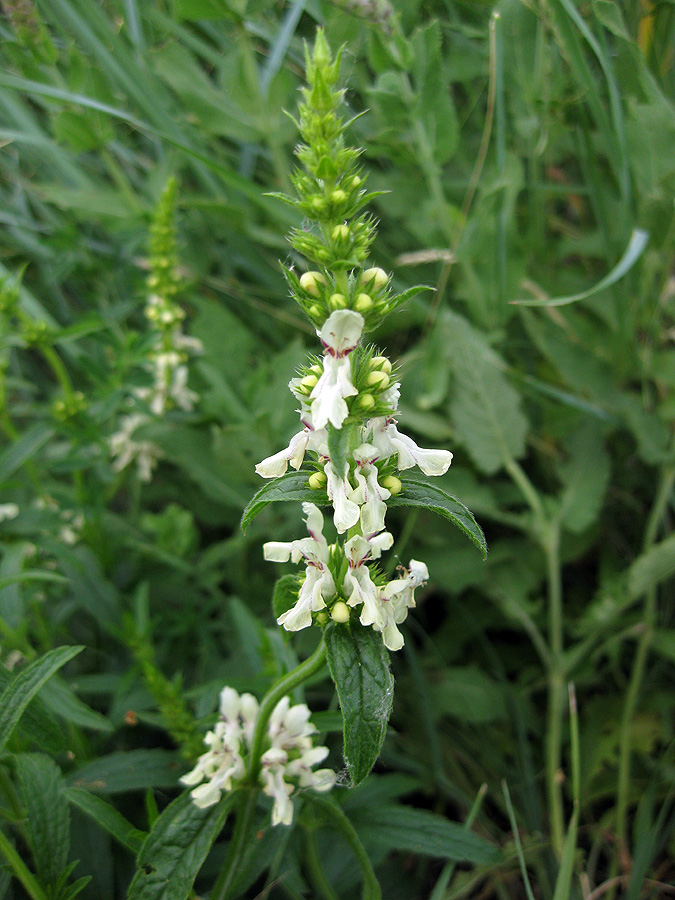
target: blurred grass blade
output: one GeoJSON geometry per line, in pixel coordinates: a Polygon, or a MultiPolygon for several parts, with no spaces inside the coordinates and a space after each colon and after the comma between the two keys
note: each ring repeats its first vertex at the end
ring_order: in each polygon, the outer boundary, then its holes
{"type": "Polygon", "coordinates": [[[610,287],[620,279],[632,268],[643,252],[649,239],[649,233],[641,229],[634,229],[627,247],[622,257],[615,267],[603,278],[592,287],[585,291],[573,295],[555,298],[535,299],[520,299],[509,302],[515,305],[534,307],[556,307],[568,305],[581,300],[586,299],[610,287]]]}
{"type": "Polygon", "coordinates": [[[526,895],[528,900],[535,900],[529,879],[516,819],[508,787],[506,780],[502,780],[502,787],[508,814],[510,824],[514,840],[518,859],[526,895]]]}

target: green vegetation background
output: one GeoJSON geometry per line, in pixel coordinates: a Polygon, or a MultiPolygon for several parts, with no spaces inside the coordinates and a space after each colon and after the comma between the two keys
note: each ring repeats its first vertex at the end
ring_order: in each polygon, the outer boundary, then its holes
{"type": "MultiPolygon", "coordinates": [[[[346,43],[342,76],[353,125],[371,190],[388,190],[372,204],[380,226],[372,263],[392,272],[400,289],[422,282],[436,287],[389,319],[375,340],[403,367],[402,423],[422,444],[449,447],[456,457],[442,484],[473,510],[489,538],[488,562],[447,523],[391,511],[398,553],[427,561],[432,582],[406,626],[406,648],[395,657],[396,705],[380,765],[366,785],[338,796],[371,855],[387,899],[527,896],[502,781],[506,780],[536,898],[661,897],[674,877],[675,538],[668,533],[673,519],[675,384],[675,9],[671,3],[550,0],[497,3],[419,0],[282,3],[271,0],[3,0],[0,22],[0,270],[8,297],[21,271],[20,320],[3,317],[0,475],[3,503],[17,503],[21,514],[0,524],[0,607],[4,685],[28,662],[65,643],[87,648],[29,704],[0,761],[1,829],[54,899],[68,896],[58,879],[69,858],[80,861],[72,877],[93,876],[81,898],[123,897],[132,874],[139,836],[112,815],[144,832],[174,791],[224,684],[259,693],[314,642],[307,632],[290,639],[274,625],[270,604],[276,568],[262,563],[261,543],[298,535],[299,512],[274,503],[242,536],[238,518],[259,483],[253,465],[287,443],[297,420],[287,381],[316,341],[289,297],[277,260],[293,261],[285,236],[298,217],[266,191],[288,190],[296,128],[291,120],[303,74],[302,42],[322,23],[333,48],[346,43]],[[150,484],[111,469],[107,447],[144,354],[148,227],[169,177],[178,177],[178,250],[187,332],[201,339],[206,351],[191,366],[191,386],[202,396],[193,413],[172,412],[146,429],[164,456],[150,484]],[[469,867],[440,862],[407,809],[430,809],[461,823],[485,782],[487,789],[472,829],[500,846],[499,859],[469,867]],[[58,361],[87,402],[64,414],[58,361]],[[569,729],[567,686],[575,684],[580,746],[569,729]],[[616,266],[628,247],[627,272],[603,290],[590,290],[616,266]],[[76,543],[62,539],[83,514],[76,543]],[[565,306],[546,301],[581,296],[565,306]]],[[[316,896],[299,830],[266,830],[238,895],[284,897],[316,896]]],[[[359,896],[348,847],[319,826],[316,838],[328,879],[340,898],[359,896]]],[[[308,687],[310,703],[340,765],[339,717],[328,685],[308,687]]],[[[223,857],[227,831],[201,873],[207,886],[223,857]]],[[[7,870],[0,870],[0,896],[25,897],[7,870]]]]}

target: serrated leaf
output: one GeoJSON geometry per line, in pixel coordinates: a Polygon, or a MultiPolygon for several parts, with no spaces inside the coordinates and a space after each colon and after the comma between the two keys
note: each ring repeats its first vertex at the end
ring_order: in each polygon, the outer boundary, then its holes
{"type": "Polygon", "coordinates": [[[139,749],[137,750],[116,752],[98,758],[83,766],[67,778],[70,786],[99,791],[110,794],[153,787],[166,787],[175,785],[182,768],[178,753],[161,749],[139,749]]]}
{"type": "Polygon", "coordinates": [[[353,627],[330,624],[324,631],[329,669],[336,686],[343,717],[344,757],[353,785],[357,785],[367,777],[378,757],[385,738],[387,725],[392,710],[394,682],[389,667],[389,657],[380,634],[359,624],[353,627]]]}
{"type": "Polygon", "coordinates": [[[63,793],[65,783],[59,768],[51,758],[41,753],[19,754],[15,757],[23,801],[27,812],[27,824],[32,852],[38,877],[43,884],[55,885],[67,863],[70,844],[70,811],[63,793]]]}
{"type": "Polygon", "coordinates": [[[244,510],[240,524],[241,530],[245,532],[249,524],[264,507],[273,502],[312,502],[318,506],[327,506],[330,502],[325,491],[310,489],[307,482],[310,473],[306,471],[297,472],[289,472],[278,478],[266,482],[263,486],[253,497],[244,510]]]}
{"type": "Polygon", "coordinates": [[[276,583],[273,592],[272,605],[274,616],[278,618],[293,607],[297,603],[300,583],[297,575],[291,574],[282,576],[276,583]]]}
{"type": "Polygon", "coordinates": [[[592,524],[601,510],[610,475],[610,463],[609,458],[603,447],[602,436],[597,427],[589,426],[575,434],[570,445],[570,457],[567,463],[560,468],[565,485],[561,498],[560,521],[567,530],[575,534],[580,534],[592,524]]]}
{"type": "Polygon", "coordinates": [[[138,859],[138,869],[129,889],[128,900],[186,900],[201,866],[222,828],[236,794],[229,794],[217,805],[201,810],[192,802],[189,792],[185,792],[169,805],[158,818],[142,847],[138,859]]]}
{"type": "Polygon", "coordinates": [[[388,298],[388,305],[390,310],[394,310],[409,299],[426,290],[436,290],[428,285],[416,285],[392,297],[388,298]]]}
{"type": "Polygon", "coordinates": [[[358,813],[357,829],[368,836],[368,840],[389,850],[395,849],[422,855],[480,864],[494,863],[500,855],[496,847],[463,827],[429,811],[411,808],[396,804],[372,805],[367,811],[358,813]]]}
{"type": "Polygon", "coordinates": [[[631,566],[628,572],[628,585],[630,594],[634,599],[641,595],[675,573],[675,533],[659,543],[653,546],[636,560],[631,566]]]}
{"type": "Polygon", "coordinates": [[[134,854],[138,853],[147,834],[136,828],[114,807],[100,797],[80,788],[67,787],[64,791],[64,795],[67,800],[93,819],[109,834],[134,854]]]}
{"type": "Polygon", "coordinates": [[[487,546],[483,532],[470,511],[457,499],[435,484],[408,478],[401,478],[403,489],[401,493],[391,498],[387,501],[389,507],[416,507],[426,509],[442,516],[457,527],[481,550],[484,559],[487,555],[487,546]]]}
{"type": "Polygon", "coordinates": [[[0,750],[2,750],[26,707],[30,701],[50,678],[63,666],[84,648],[80,646],[56,648],[30,664],[26,668],[19,672],[5,690],[0,698],[0,750]]]}

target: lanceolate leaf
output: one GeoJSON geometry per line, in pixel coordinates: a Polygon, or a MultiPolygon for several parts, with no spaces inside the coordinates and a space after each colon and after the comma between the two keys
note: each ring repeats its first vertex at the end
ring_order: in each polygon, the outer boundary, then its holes
{"type": "Polygon", "coordinates": [[[81,646],[57,648],[49,652],[39,659],[34,661],[19,673],[8,686],[0,698],[0,750],[3,749],[11,733],[29,702],[54,673],[83,649],[81,646]]]}
{"type": "Polygon", "coordinates": [[[426,810],[419,810],[396,804],[386,804],[378,806],[374,805],[358,814],[357,827],[362,834],[368,833],[368,839],[387,849],[401,850],[422,855],[481,864],[494,862],[498,857],[498,851],[496,847],[460,825],[426,810]]]}
{"type": "Polygon", "coordinates": [[[435,484],[424,481],[419,481],[409,478],[402,478],[403,491],[388,501],[388,506],[416,507],[430,510],[447,519],[462,531],[481,551],[485,559],[487,552],[487,546],[483,532],[470,511],[457,499],[435,484]]]}
{"type": "Polygon", "coordinates": [[[236,794],[230,794],[217,805],[201,810],[192,802],[189,792],[185,792],[169,805],[157,819],[138,856],[138,870],[129,888],[128,900],[186,900],[201,866],[223,826],[236,794]]]}
{"type": "Polygon", "coordinates": [[[297,472],[289,472],[278,478],[266,482],[263,486],[254,496],[244,510],[240,524],[243,532],[245,532],[249,524],[264,507],[273,502],[312,502],[318,506],[326,506],[330,504],[325,491],[309,488],[307,483],[310,472],[304,471],[297,472]]]}
{"type": "Polygon", "coordinates": [[[93,819],[108,833],[134,854],[138,853],[145,838],[146,833],[134,827],[117,809],[100,797],[83,789],[70,787],[65,789],[64,794],[67,800],[93,819]]]}
{"type": "Polygon", "coordinates": [[[36,870],[41,883],[55,886],[67,863],[70,844],[70,811],[63,793],[65,783],[59,768],[51,758],[41,753],[16,755],[16,764],[27,814],[27,824],[36,870]]]}
{"type": "Polygon", "coordinates": [[[355,624],[352,629],[347,625],[330,625],[324,630],[329,669],[336,686],[343,717],[344,743],[344,757],[354,786],[365,779],[378,758],[386,733],[387,723],[392,710],[394,681],[389,668],[389,657],[380,635],[371,629],[355,624]]]}

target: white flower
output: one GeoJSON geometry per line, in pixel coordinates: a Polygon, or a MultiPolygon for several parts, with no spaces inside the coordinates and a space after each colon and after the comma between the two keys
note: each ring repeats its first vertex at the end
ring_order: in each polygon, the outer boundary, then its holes
{"type": "Polygon", "coordinates": [[[444,474],[450,466],[453,454],[447,450],[427,449],[419,448],[412,439],[398,431],[396,423],[384,417],[371,420],[370,424],[372,432],[371,441],[379,452],[381,458],[387,458],[398,453],[398,468],[403,471],[417,465],[425,475],[435,476],[444,474]]]}
{"type": "Polygon", "coordinates": [[[4,504],[0,504],[0,522],[11,520],[15,518],[19,515],[19,506],[14,503],[8,503],[4,504]]]}
{"type": "Polygon", "coordinates": [[[315,428],[323,428],[329,423],[340,429],[349,412],[345,399],[358,393],[351,380],[351,367],[349,355],[358,344],[364,325],[364,318],[354,310],[338,309],[330,315],[318,333],[325,348],[322,374],[310,395],[312,417],[315,428]]]}
{"type": "MultiPolygon", "coordinates": [[[[357,534],[345,543],[345,552],[348,562],[348,569],[344,579],[344,588],[348,606],[354,607],[363,604],[360,616],[361,623],[365,626],[371,625],[380,626],[377,630],[381,630],[385,623],[377,588],[371,577],[366,561],[370,558],[372,550],[369,540],[357,534]]],[[[385,548],[380,541],[379,551],[385,548]]]]}
{"type": "Polygon", "coordinates": [[[327,479],[326,487],[328,496],[334,506],[334,523],[339,535],[343,533],[353,526],[359,521],[360,509],[358,505],[349,498],[354,490],[348,479],[348,469],[347,464],[341,475],[336,472],[332,462],[327,462],[324,469],[327,479]]]}
{"type": "Polygon", "coordinates": [[[367,536],[373,535],[383,530],[386,510],[386,501],[391,495],[389,491],[378,483],[378,469],[371,463],[379,456],[376,448],[369,444],[363,444],[354,451],[353,455],[357,465],[354,475],[357,485],[348,498],[360,506],[360,516],[362,532],[367,536]]]}
{"type": "Polygon", "coordinates": [[[264,478],[278,478],[286,472],[289,464],[297,471],[303,463],[306,450],[313,450],[319,453],[324,449],[327,441],[327,433],[325,429],[314,430],[307,426],[302,431],[293,436],[287,448],[265,459],[254,467],[256,472],[264,478]]]}
{"type": "Polygon", "coordinates": [[[281,615],[276,621],[287,630],[292,631],[300,630],[311,625],[313,612],[326,607],[325,598],[332,596],[335,592],[334,580],[328,566],[329,547],[322,533],[323,525],[323,517],[319,509],[312,503],[304,503],[303,508],[310,537],[290,542],[268,542],[263,546],[264,558],[269,561],[286,562],[290,559],[296,564],[304,557],[306,564],[305,578],[299,593],[298,600],[294,607],[281,615]]]}
{"type": "Polygon", "coordinates": [[[263,790],[265,794],[274,798],[274,803],[272,813],[272,826],[280,824],[291,825],[293,817],[293,805],[289,795],[293,793],[294,786],[285,782],[284,777],[288,760],[288,755],[284,750],[272,747],[261,756],[262,770],[263,790]]]}
{"type": "Polygon", "coordinates": [[[405,577],[391,581],[380,591],[381,610],[384,622],[381,626],[374,625],[375,629],[382,632],[384,644],[390,650],[395,651],[401,649],[404,643],[404,639],[397,627],[407,617],[408,609],[415,607],[414,590],[425,583],[429,577],[428,569],[424,563],[414,560],[410,560],[409,569],[405,577]]]}
{"type": "Polygon", "coordinates": [[[149,421],[148,417],[138,412],[120,419],[120,430],[109,438],[109,443],[114,471],[120,471],[135,460],[137,464],[140,480],[148,482],[152,477],[152,472],[162,454],[161,450],[150,441],[135,441],[132,436],[136,429],[149,421]]]}
{"type": "Polygon", "coordinates": [[[241,739],[237,733],[238,729],[232,727],[231,723],[219,720],[213,731],[209,731],[203,740],[209,749],[206,753],[200,756],[194,769],[181,778],[181,782],[187,786],[198,785],[191,793],[192,800],[199,808],[205,808],[218,802],[223,791],[232,791],[233,782],[242,778],[245,773],[245,766],[241,751],[241,739]]]}

